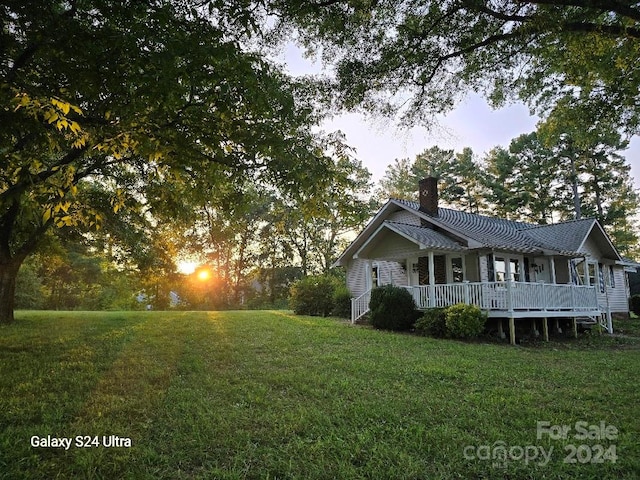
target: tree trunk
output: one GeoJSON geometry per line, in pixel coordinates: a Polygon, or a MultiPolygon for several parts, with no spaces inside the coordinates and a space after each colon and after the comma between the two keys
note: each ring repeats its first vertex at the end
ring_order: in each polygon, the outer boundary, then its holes
{"type": "Polygon", "coordinates": [[[578,189],[578,176],[576,166],[576,160],[574,152],[570,149],[569,156],[570,154],[571,168],[571,176],[572,188],[574,204],[574,219],[579,221],[582,217],[580,196],[578,189]]]}
{"type": "Polygon", "coordinates": [[[14,322],[15,289],[17,276],[22,260],[14,258],[7,261],[0,261],[0,324],[8,324],[14,322]]]}

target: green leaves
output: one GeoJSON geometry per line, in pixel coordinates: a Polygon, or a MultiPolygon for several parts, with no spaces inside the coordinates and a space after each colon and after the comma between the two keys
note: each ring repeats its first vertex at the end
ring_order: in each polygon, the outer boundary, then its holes
{"type": "Polygon", "coordinates": [[[410,126],[417,122],[430,126],[435,123],[435,116],[448,111],[470,90],[483,92],[496,106],[514,100],[523,100],[541,116],[546,115],[564,95],[580,97],[583,102],[597,97],[607,109],[618,113],[618,126],[629,132],[637,132],[640,122],[638,105],[640,101],[640,10],[637,5],[624,5],[620,2],[531,2],[515,1],[487,2],[467,0],[453,2],[384,0],[375,2],[326,2],[321,4],[295,1],[280,2],[278,6],[285,13],[282,23],[292,20],[302,31],[303,42],[313,50],[326,49],[325,59],[337,72],[334,84],[342,105],[348,108],[363,108],[378,114],[397,115],[404,124],[410,126]]]}

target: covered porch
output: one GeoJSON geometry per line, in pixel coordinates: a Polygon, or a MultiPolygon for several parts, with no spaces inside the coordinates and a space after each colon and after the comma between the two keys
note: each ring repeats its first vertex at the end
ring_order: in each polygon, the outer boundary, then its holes
{"type": "MultiPolygon", "coordinates": [[[[515,319],[542,319],[544,338],[548,341],[548,318],[572,318],[574,330],[577,326],[577,318],[589,317],[610,333],[613,333],[611,314],[605,307],[599,305],[596,287],[592,286],[520,282],[510,280],[501,282],[470,282],[424,285],[403,285],[412,295],[418,309],[441,308],[460,303],[474,305],[486,312],[489,318],[508,319],[510,343],[515,344],[515,319]]],[[[360,296],[352,299],[352,324],[368,312],[371,289],[360,296]]],[[[502,322],[498,322],[499,330],[502,335],[502,322]]]]}
{"type": "Polygon", "coordinates": [[[576,285],[565,285],[508,281],[500,282],[471,282],[465,281],[461,283],[408,286],[403,287],[410,291],[418,308],[422,309],[444,307],[460,303],[475,305],[487,312],[490,317],[502,317],[514,315],[520,317],[540,316],[540,313],[549,312],[554,314],[579,314],[583,316],[592,316],[600,313],[595,287],[576,285]]]}

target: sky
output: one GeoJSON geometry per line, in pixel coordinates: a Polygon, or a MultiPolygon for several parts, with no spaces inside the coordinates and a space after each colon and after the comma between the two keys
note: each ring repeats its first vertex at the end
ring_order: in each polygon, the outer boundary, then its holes
{"type": "MultiPolygon", "coordinates": [[[[400,130],[387,120],[366,117],[361,114],[351,113],[342,114],[325,123],[323,127],[327,131],[341,130],[346,136],[347,143],[356,150],[355,155],[371,173],[375,182],[382,178],[388,165],[400,158],[413,158],[419,153],[432,146],[451,149],[460,152],[465,147],[470,147],[479,158],[495,146],[508,147],[512,139],[522,134],[534,131],[538,118],[530,115],[528,108],[523,104],[513,104],[494,111],[480,95],[470,94],[456,109],[441,118],[439,122],[442,128],[431,132],[419,127],[400,130]]],[[[296,75],[318,73],[322,71],[322,64],[304,58],[299,49],[290,43],[278,59],[283,63],[291,74],[296,75]]],[[[631,172],[636,188],[640,189],[640,139],[636,136],[631,141],[630,148],[621,153],[631,166],[631,172]]]]}

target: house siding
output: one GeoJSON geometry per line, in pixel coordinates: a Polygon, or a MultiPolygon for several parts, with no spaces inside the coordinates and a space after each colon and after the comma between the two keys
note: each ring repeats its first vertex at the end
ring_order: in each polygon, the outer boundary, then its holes
{"type": "Polygon", "coordinates": [[[347,287],[353,297],[358,297],[366,292],[367,286],[367,271],[369,264],[369,260],[365,259],[353,259],[348,263],[346,273],[346,279],[347,287]]]}
{"type": "Polygon", "coordinates": [[[480,266],[480,257],[476,255],[470,254],[466,255],[465,262],[466,276],[466,280],[472,282],[479,282],[481,278],[479,266],[480,266]]]}
{"type": "Polygon", "coordinates": [[[395,259],[401,260],[406,258],[424,255],[424,250],[422,250],[413,242],[393,232],[387,230],[379,242],[364,254],[367,258],[374,258],[390,260],[395,259]]]}
{"type": "Polygon", "coordinates": [[[381,265],[378,267],[387,274],[381,278],[382,284],[390,284],[400,286],[404,286],[408,285],[408,279],[407,272],[400,263],[396,262],[379,262],[381,265]]]}
{"type": "MultiPolygon", "coordinates": [[[[606,293],[600,291],[599,285],[597,286],[598,298],[599,305],[605,306],[608,301],[611,312],[616,313],[628,313],[628,300],[625,286],[624,271],[623,267],[617,266],[613,266],[614,274],[615,287],[606,286],[606,293]]],[[[606,260],[602,260],[602,254],[593,238],[587,238],[582,247],[581,252],[587,254],[587,261],[596,261],[603,265],[606,285],[606,278],[609,274],[609,267],[611,260],[608,265],[606,260]]]]}
{"type": "MultiPolygon", "coordinates": [[[[628,301],[626,287],[626,282],[624,268],[617,266],[613,266],[615,287],[608,287],[609,300],[611,311],[617,313],[621,312],[627,314],[629,310],[628,305],[628,301]]],[[[604,273],[608,275],[608,271],[604,273]]]]}
{"type": "Polygon", "coordinates": [[[378,276],[380,285],[392,284],[402,286],[408,285],[408,278],[407,273],[403,266],[398,262],[377,260],[375,261],[367,259],[354,259],[349,264],[347,268],[346,280],[347,286],[353,297],[357,297],[367,292],[367,282],[368,268],[378,267],[378,276]]]}
{"type": "Polygon", "coordinates": [[[481,255],[479,258],[479,263],[480,281],[483,282],[487,282],[489,281],[488,266],[488,262],[487,255],[481,255]]]}
{"type": "Polygon", "coordinates": [[[584,243],[580,251],[582,253],[586,254],[594,259],[599,259],[601,256],[601,252],[598,248],[595,241],[591,238],[587,238],[584,243]]]}

